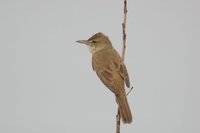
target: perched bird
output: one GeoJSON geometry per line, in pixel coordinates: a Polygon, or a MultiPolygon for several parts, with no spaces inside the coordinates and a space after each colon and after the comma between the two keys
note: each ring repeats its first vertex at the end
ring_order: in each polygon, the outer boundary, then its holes
{"type": "Polygon", "coordinates": [[[85,44],[89,49],[92,54],[92,65],[93,69],[97,74],[100,79],[106,87],[110,89],[115,95],[116,96],[116,100],[118,104],[123,123],[131,123],[132,121],[132,116],[130,108],[127,100],[126,93],[124,87],[124,82],[128,88],[130,87],[130,83],[128,73],[126,67],[117,51],[114,49],[111,42],[107,36],[100,32],[94,35],[87,40],[80,40],[76,41],[79,43],[85,44]]]}

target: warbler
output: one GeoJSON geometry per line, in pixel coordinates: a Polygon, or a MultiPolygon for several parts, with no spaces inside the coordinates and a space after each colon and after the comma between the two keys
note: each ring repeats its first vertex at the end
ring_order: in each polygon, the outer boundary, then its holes
{"type": "Polygon", "coordinates": [[[85,44],[89,49],[92,54],[92,67],[95,72],[96,70],[96,73],[105,86],[112,92],[113,92],[116,97],[116,101],[117,101],[122,119],[123,123],[131,123],[132,121],[132,116],[130,108],[127,99],[125,89],[125,83],[128,88],[130,88],[130,84],[129,77],[127,70],[127,69],[119,54],[113,47],[111,42],[107,36],[100,32],[94,35],[87,40],[79,40],[76,42],[80,43],[85,44]]]}

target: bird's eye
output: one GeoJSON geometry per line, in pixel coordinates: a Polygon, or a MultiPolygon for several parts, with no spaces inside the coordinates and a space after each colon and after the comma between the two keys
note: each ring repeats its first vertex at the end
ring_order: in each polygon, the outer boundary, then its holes
{"type": "Polygon", "coordinates": [[[92,43],[96,43],[97,42],[93,40],[92,43]]]}

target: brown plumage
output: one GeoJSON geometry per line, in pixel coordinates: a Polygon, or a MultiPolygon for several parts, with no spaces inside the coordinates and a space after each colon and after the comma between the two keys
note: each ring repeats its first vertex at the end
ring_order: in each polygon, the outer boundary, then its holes
{"type": "Polygon", "coordinates": [[[130,83],[128,73],[126,67],[117,51],[113,48],[111,43],[108,37],[103,34],[104,33],[99,32],[87,40],[83,40],[77,41],[77,42],[86,44],[89,48],[92,54],[92,64],[93,70],[95,70],[98,76],[105,86],[108,88],[115,94],[122,118],[123,122],[126,123],[131,123],[132,121],[132,117],[131,113],[126,96],[125,90],[124,87],[124,82],[128,88],[130,87],[130,83]]]}

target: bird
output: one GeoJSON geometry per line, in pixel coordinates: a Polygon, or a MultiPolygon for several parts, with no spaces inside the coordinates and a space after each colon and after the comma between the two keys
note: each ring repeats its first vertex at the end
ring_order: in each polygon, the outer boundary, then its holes
{"type": "Polygon", "coordinates": [[[121,57],[117,51],[114,48],[109,38],[101,32],[98,32],[86,40],[81,40],[75,41],[82,44],[85,44],[89,49],[92,54],[92,67],[94,71],[96,71],[97,76],[98,76],[103,83],[110,91],[114,93],[119,108],[120,114],[122,118],[123,123],[128,124],[132,123],[132,116],[131,112],[126,95],[125,88],[125,83],[128,88],[130,88],[130,84],[128,72],[126,67],[121,57]]]}

